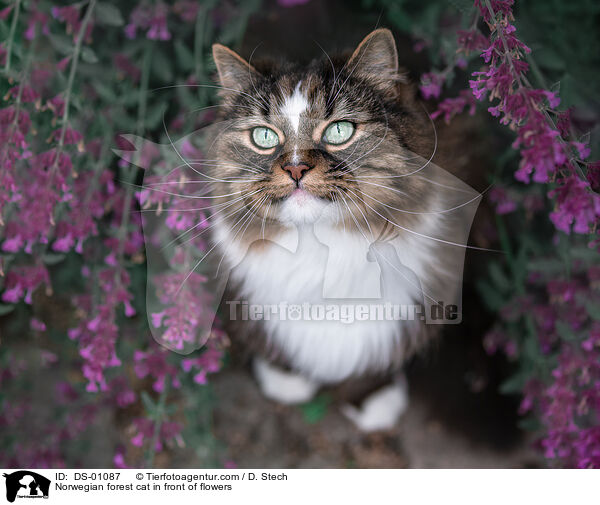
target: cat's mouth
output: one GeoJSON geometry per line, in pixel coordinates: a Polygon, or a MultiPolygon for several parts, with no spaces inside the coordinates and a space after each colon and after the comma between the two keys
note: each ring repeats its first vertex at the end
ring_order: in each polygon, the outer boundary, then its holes
{"type": "Polygon", "coordinates": [[[327,200],[315,195],[311,192],[301,188],[295,188],[288,196],[283,199],[281,207],[281,220],[285,222],[293,222],[297,224],[316,221],[321,215],[327,205],[327,200]]]}
{"type": "Polygon", "coordinates": [[[286,197],[291,200],[292,200],[299,205],[303,205],[307,204],[309,200],[318,198],[310,193],[306,190],[302,188],[296,188],[286,197]]]}

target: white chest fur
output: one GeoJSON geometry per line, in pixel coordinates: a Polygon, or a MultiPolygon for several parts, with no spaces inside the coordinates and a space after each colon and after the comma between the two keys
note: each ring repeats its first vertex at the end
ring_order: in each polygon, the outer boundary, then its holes
{"type": "MultiPolygon", "coordinates": [[[[355,314],[353,307],[359,304],[367,305],[382,304],[380,289],[380,269],[377,262],[367,260],[369,245],[364,237],[332,228],[321,230],[315,235],[310,228],[299,228],[281,236],[278,243],[247,252],[234,242],[225,223],[217,222],[215,228],[215,240],[220,241],[232,277],[240,287],[240,302],[259,305],[299,305],[346,306],[346,314],[355,314]]],[[[381,370],[389,367],[394,352],[403,336],[403,325],[415,323],[384,319],[353,320],[347,317],[342,320],[285,319],[279,314],[264,321],[264,329],[270,344],[277,348],[297,371],[319,382],[335,382],[373,370],[381,370]]],[[[386,293],[386,299],[392,299],[397,303],[410,304],[419,299],[419,284],[407,276],[402,276],[386,293]]],[[[402,262],[418,275],[423,273],[423,255],[411,257],[404,255],[402,262]]]]}

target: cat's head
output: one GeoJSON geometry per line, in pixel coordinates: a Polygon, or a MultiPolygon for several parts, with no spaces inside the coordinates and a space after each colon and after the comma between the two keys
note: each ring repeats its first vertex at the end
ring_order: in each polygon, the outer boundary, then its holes
{"type": "Polygon", "coordinates": [[[367,36],[348,59],[324,57],[304,66],[289,64],[250,64],[228,48],[218,44],[212,47],[218,73],[221,103],[213,149],[218,161],[211,174],[215,181],[213,195],[228,195],[233,208],[241,211],[228,217],[232,225],[246,213],[257,218],[248,227],[267,224],[294,225],[313,222],[324,216],[346,229],[366,230],[370,227],[382,229],[393,211],[399,204],[414,211],[401,219],[415,219],[419,210],[426,208],[430,194],[429,186],[418,178],[410,177],[424,161],[417,154],[427,158],[431,153],[434,135],[432,125],[424,111],[414,98],[414,91],[399,69],[397,49],[391,31],[379,28],[367,36]]]}

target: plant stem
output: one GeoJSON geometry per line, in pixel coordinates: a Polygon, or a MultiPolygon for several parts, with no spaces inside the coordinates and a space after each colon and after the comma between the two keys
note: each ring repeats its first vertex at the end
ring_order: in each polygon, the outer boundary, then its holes
{"type": "Polygon", "coordinates": [[[159,398],[155,414],[153,435],[148,449],[146,454],[146,458],[145,466],[150,468],[153,464],[156,451],[156,446],[159,440],[161,428],[165,417],[165,405],[168,394],[169,384],[166,378],[165,379],[164,386],[159,398]]]}
{"type": "Polygon", "coordinates": [[[6,74],[10,71],[12,51],[16,29],[18,19],[20,11],[21,0],[16,0],[15,4],[15,8],[11,24],[7,48],[7,54],[4,71],[6,74]]]}
{"type": "Polygon", "coordinates": [[[59,161],[60,155],[64,146],[64,140],[69,118],[69,113],[72,90],[77,68],[83,40],[88,25],[90,21],[93,10],[95,6],[96,0],[91,0],[85,14],[79,31],[77,35],[76,42],[73,54],[65,95],[64,112],[63,110],[62,124],[56,156],[54,163],[54,167],[56,167],[59,161]]]}
{"type": "MultiPolygon", "coordinates": [[[[205,7],[201,6],[198,10],[195,26],[194,37],[194,49],[195,71],[195,76],[198,83],[203,82],[205,77],[204,72],[203,52],[204,36],[204,29],[206,14],[205,7]]],[[[203,103],[204,96],[206,89],[200,86],[198,90],[200,102],[203,103]]]]}
{"type": "Polygon", "coordinates": [[[135,181],[137,173],[137,164],[142,146],[138,139],[144,133],[144,125],[147,107],[147,99],[151,61],[153,45],[147,41],[143,58],[142,71],[139,94],[138,95],[138,113],[136,129],[136,148],[133,161],[130,168],[131,172],[127,181],[123,212],[119,232],[119,246],[118,257],[121,262],[123,258],[125,241],[130,215],[133,192],[130,185],[135,181]]]}

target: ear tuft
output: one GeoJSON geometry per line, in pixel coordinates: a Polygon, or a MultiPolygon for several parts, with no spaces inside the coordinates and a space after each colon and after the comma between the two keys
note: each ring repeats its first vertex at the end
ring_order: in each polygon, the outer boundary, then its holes
{"type": "Polygon", "coordinates": [[[230,91],[241,91],[253,83],[260,75],[253,66],[247,62],[236,53],[227,47],[217,43],[212,46],[213,58],[217,68],[219,81],[225,92],[230,91]]]}
{"type": "Polygon", "coordinates": [[[398,60],[398,55],[394,38],[390,30],[382,28],[374,31],[367,35],[358,46],[350,58],[347,64],[348,71],[377,83],[388,86],[393,83],[398,81],[405,82],[404,76],[399,73],[398,60]]]}

